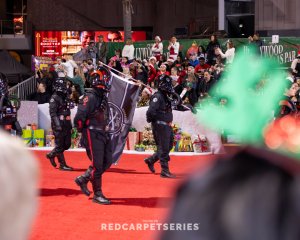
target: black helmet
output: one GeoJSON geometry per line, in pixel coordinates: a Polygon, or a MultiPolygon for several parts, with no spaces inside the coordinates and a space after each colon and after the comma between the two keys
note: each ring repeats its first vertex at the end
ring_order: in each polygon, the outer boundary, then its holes
{"type": "Polygon", "coordinates": [[[59,77],[55,79],[54,88],[56,92],[61,92],[65,94],[66,94],[68,90],[67,85],[65,78],[59,77]]]}
{"type": "Polygon", "coordinates": [[[7,78],[4,74],[0,72],[0,96],[3,96],[8,93],[8,82],[7,78]]]}
{"type": "Polygon", "coordinates": [[[167,93],[173,93],[174,91],[172,83],[172,78],[170,76],[166,75],[160,75],[158,78],[158,89],[167,93]]]}
{"type": "Polygon", "coordinates": [[[90,83],[93,88],[104,89],[102,90],[109,91],[110,87],[110,83],[111,75],[110,71],[106,68],[98,65],[97,70],[96,70],[91,73],[90,79],[90,83]]]}

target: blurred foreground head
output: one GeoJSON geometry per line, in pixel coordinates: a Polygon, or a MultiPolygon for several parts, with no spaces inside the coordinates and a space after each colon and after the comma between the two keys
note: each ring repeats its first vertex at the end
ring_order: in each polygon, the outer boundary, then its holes
{"type": "Polygon", "coordinates": [[[38,169],[36,160],[30,152],[25,149],[24,145],[21,141],[6,134],[1,131],[0,134],[0,208],[0,240],[23,240],[28,239],[28,234],[36,211],[37,201],[37,191],[38,169]]]}
{"type": "Polygon", "coordinates": [[[182,185],[178,191],[176,201],[170,217],[169,222],[183,225],[188,223],[197,224],[197,228],[191,231],[164,231],[161,240],[194,240],[198,239],[205,240],[295,240],[300,239],[300,230],[299,226],[300,214],[300,183],[299,179],[300,165],[298,161],[270,151],[256,148],[248,147],[233,156],[217,160],[213,166],[204,173],[199,173],[191,177],[187,182],[182,185]]]}
{"type": "Polygon", "coordinates": [[[278,104],[287,83],[281,71],[273,59],[258,58],[253,50],[248,53],[244,52],[238,52],[237,57],[222,81],[212,90],[212,96],[220,96],[206,104],[197,113],[202,123],[215,129],[224,129],[233,133],[241,139],[242,143],[250,145],[231,156],[224,156],[216,161],[212,167],[205,172],[198,173],[190,177],[178,190],[177,197],[169,222],[177,224],[199,224],[191,231],[164,231],[162,240],[255,240],[293,240],[300,239],[300,230],[299,226],[300,214],[300,162],[295,158],[290,158],[291,154],[286,153],[292,150],[296,151],[299,145],[300,127],[297,129],[297,121],[284,120],[276,129],[264,130],[272,118],[272,113],[278,108],[278,104]],[[219,104],[221,98],[225,99],[225,107],[219,104]],[[283,139],[287,134],[288,143],[283,139]],[[288,151],[279,151],[284,147],[288,151]],[[266,145],[273,150],[267,150],[266,145]],[[286,154],[281,156],[280,152],[286,154]]]}

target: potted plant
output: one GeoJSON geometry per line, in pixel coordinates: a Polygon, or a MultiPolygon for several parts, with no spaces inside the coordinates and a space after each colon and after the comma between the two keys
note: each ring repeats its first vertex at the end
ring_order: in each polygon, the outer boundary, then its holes
{"type": "Polygon", "coordinates": [[[145,144],[144,146],[141,142],[141,144],[136,144],[135,146],[135,150],[140,152],[144,152],[145,150],[145,144]]]}

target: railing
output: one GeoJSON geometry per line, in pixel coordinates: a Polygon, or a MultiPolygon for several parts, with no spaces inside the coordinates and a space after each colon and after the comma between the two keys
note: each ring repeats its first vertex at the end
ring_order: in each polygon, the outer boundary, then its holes
{"type": "Polygon", "coordinates": [[[35,92],[37,87],[36,80],[34,76],[33,76],[28,79],[16,85],[9,89],[9,95],[13,95],[18,97],[21,100],[26,100],[27,97],[31,94],[35,92]]]}

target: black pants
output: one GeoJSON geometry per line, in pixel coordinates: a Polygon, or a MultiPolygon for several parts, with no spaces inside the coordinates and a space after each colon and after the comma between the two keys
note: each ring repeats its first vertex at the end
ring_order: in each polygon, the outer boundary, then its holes
{"type": "Polygon", "coordinates": [[[103,173],[111,166],[112,162],[112,154],[111,141],[107,133],[101,131],[97,131],[88,129],[86,130],[87,140],[87,144],[86,146],[87,150],[87,154],[91,156],[92,158],[92,165],[93,169],[92,176],[92,181],[97,181],[101,179],[103,173]]]}
{"type": "Polygon", "coordinates": [[[153,163],[159,160],[161,161],[159,162],[167,162],[170,160],[169,153],[173,147],[173,140],[174,142],[173,131],[171,127],[171,126],[154,123],[152,123],[152,130],[154,138],[157,148],[157,152],[154,153],[150,158],[153,163]]]}
{"type": "Polygon", "coordinates": [[[67,123],[62,125],[62,131],[57,131],[53,130],[53,133],[55,137],[55,148],[51,151],[50,155],[55,156],[61,153],[70,148],[71,144],[71,123],[67,123]]]}
{"type": "Polygon", "coordinates": [[[87,130],[85,127],[82,131],[82,133],[80,141],[81,146],[83,146],[86,150],[87,155],[90,161],[92,161],[92,157],[90,149],[88,139],[87,130]]]}

